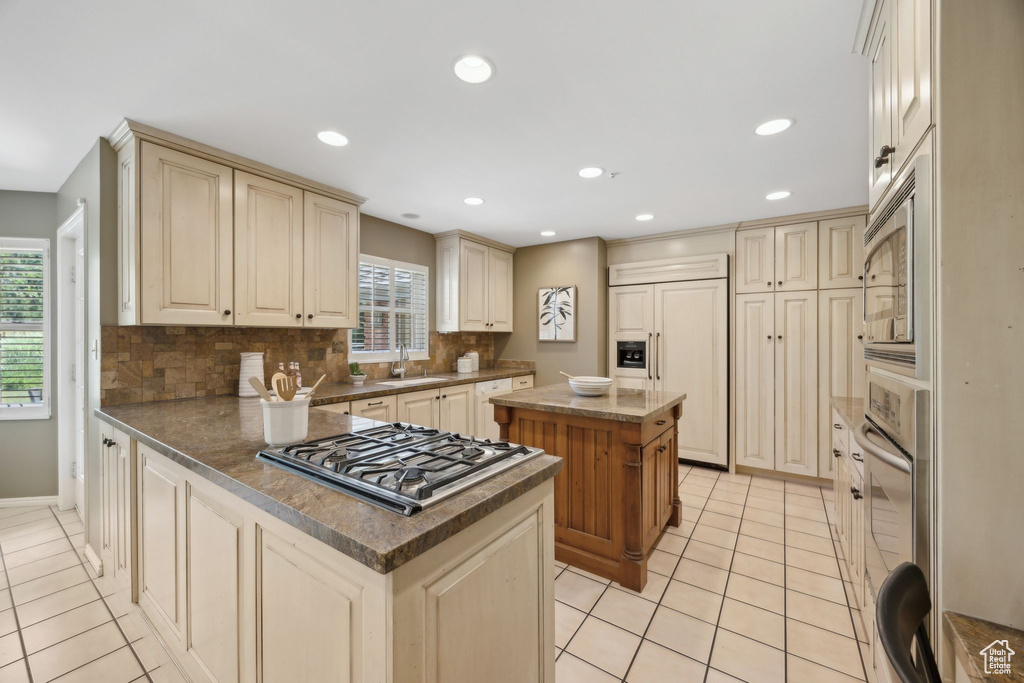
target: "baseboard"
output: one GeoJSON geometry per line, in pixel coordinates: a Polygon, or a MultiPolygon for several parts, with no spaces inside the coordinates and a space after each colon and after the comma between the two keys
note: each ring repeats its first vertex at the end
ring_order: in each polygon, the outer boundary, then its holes
{"type": "Polygon", "coordinates": [[[58,496],[52,496],[23,497],[19,498],[0,498],[0,508],[15,507],[44,506],[48,506],[57,505],[58,501],[58,496]]]}
{"type": "Polygon", "coordinates": [[[98,576],[103,576],[103,563],[99,556],[95,552],[90,544],[86,544],[85,549],[85,556],[98,576]]]}

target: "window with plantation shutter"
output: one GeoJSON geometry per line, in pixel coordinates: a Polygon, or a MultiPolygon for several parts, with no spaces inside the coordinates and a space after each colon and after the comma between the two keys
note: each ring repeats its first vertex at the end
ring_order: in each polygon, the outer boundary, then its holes
{"type": "Polygon", "coordinates": [[[44,418],[49,416],[48,362],[48,272],[49,240],[0,238],[0,419],[44,418]]]}
{"type": "Polygon", "coordinates": [[[412,360],[428,359],[429,327],[428,313],[429,289],[429,267],[361,255],[358,280],[358,326],[351,331],[350,342],[352,359],[356,361],[385,361],[398,359],[400,345],[404,343],[412,360]]]}

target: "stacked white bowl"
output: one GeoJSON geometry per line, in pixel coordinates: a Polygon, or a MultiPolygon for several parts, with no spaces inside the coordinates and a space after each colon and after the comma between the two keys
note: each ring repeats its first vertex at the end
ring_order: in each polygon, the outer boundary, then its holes
{"type": "Polygon", "coordinates": [[[568,380],[569,384],[576,394],[583,396],[601,396],[606,394],[609,390],[613,382],[612,378],[591,376],[576,376],[568,380]]]}

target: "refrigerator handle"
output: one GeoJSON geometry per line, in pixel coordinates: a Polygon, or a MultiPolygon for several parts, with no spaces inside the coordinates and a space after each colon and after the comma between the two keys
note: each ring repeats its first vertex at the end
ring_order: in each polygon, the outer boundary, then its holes
{"type": "Polygon", "coordinates": [[[658,332],[655,337],[655,379],[660,381],[660,361],[659,356],[660,336],[660,332],[658,332]]]}
{"type": "Polygon", "coordinates": [[[649,380],[653,379],[651,370],[651,366],[652,362],[650,353],[653,349],[652,348],[652,333],[648,333],[648,342],[647,346],[648,350],[647,359],[647,364],[648,378],[649,380]]]}

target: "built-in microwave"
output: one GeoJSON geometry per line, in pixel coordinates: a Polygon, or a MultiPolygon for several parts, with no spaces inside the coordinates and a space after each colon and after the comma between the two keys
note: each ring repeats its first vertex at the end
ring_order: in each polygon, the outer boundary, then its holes
{"type": "Polygon", "coordinates": [[[918,158],[903,179],[899,189],[865,232],[865,258],[863,279],[864,331],[864,357],[868,364],[912,377],[921,377],[925,367],[922,325],[926,324],[927,308],[919,304],[928,298],[919,296],[920,291],[926,292],[930,243],[930,157],[923,156],[918,158]]]}

